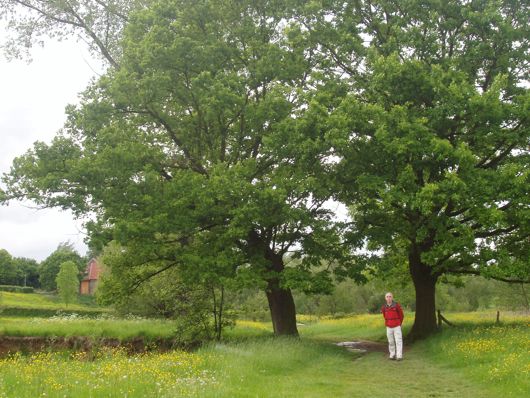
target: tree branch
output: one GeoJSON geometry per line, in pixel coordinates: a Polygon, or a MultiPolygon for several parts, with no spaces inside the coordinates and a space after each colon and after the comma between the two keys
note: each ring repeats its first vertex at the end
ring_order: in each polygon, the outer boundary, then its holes
{"type": "MultiPolygon", "coordinates": [[[[475,235],[476,238],[485,238],[499,235],[512,232],[517,229],[517,226],[509,226],[511,227],[504,228],[500,228],[495,230],[480,232],[476,232],[475,235]]],[[[472,229],[476,229],[474,224],[474,226],[472,226],[472,229]]],[[[476,224],[478,229],[481,226],[476,224]]]]}
{"type": "Polygon", "coordinates": [[[42,9],[29,3],[19,0],[14,0],[17,4],[35,11],[45,17],[59,23],[70,25],[80,28],[85,28],[80,24],[70,20],[61,18],[54,16],[42,9]]]}
{"type": "Polygon", "coordinates": [[[126,15],[119,12],[115,9],[111,9],[108,4],[100,0],[93,0],[107,11],[112,14],[117,16],[123,20],[124,22],[128,22],[129,18],[126,15]]]}
{"type": "Polygon", "coordinates": [[[101,40],[91,28],[87,25],[85,21],[74,9],[67,1],[66,3],[68,6],[70,12],[74,17],[74,18],[78,20],[81,27],[95,43],[100,50],[105,59],[115,68],[118,69],[119,65],[117,61],[112,57],[108,48],[101,40]]]}
{"type": "MultiPolygon", "coordinates": [[[[501,277],[491,276],[487,276],[487,278],[491,278],[492,279],[497,280],[508,283],[530,283],[530,279],[526,280],[520,279],[510,279],[501,277]]],[[[449,271],[445,271],[445,273],[454,274],[462,274],[469,275],[484,276],[479,271],[469,270],[451,270],[449,271]]]]}
{"type": "Polygon", "coordinates": [[[196,161],[172,128],[166,120],[162,117],[154,110],[147,107],[148,112],[155,120],[161,126],[165,129],[177,147],[181,149],[191,165],[191,169],[205,176],[208,176],[208,173],[204,167],[200,163],[196,161]]]}
{"type": "Polygon", "coordinates": [[[114,68],[118,68],[120,66],[112,56],[108,48],[92,29],[87,25],[85,20],[76,12],[72,5],[67,1],[63,4],[67,7],[62,11],[74,19],[67,19],[54,15],[50,12],[38,6],[22,0],[13,0],[19,5],[28,9],[36,12],[45,18],[58,23],[75,27],[84,31],[94,42],[101,52],[103,56],[114,68]]]}
{"type": "MultiPolygon", "coordinates": [[[[510,145],[503,151],[498,155],[494,157],[489,156],[483,159],[478,163],[476,167],[483,168],[491,168],[497,166],[505,157],[509,155],[512,150],[517,146],[517,143],[513,143],[515,144],[510,145]]],[[[502,144],[495,149],[494,153],[496,153],[502,146],[502,144]]]]}
{"type": "Polygon", "coordinates": [[[142,278],[132,285],[131,289],[130,290],[131,293],[135,291],[140,285],[153,277],[173,267],[179,263],[177,262],[173,262],[158,270],[147,275],[146,277],[142,278]]]}

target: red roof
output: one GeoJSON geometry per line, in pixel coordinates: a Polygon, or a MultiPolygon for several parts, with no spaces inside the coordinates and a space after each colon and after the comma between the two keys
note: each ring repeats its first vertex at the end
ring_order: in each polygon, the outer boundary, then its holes
{"type": "Polygon", "coordinates": [[[102,268],[96,259],[92,259],[88,262],[83,280],[98,280],[102,270],[102,268]]]}

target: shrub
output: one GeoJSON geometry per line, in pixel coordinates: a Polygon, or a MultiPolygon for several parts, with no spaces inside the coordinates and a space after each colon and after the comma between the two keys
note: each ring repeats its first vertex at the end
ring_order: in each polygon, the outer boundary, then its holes
{"type": "Polygon", "coordinates": [[[33,287],[25,286],[3,285],[0,285],[0,291],[10,292],[21,293],[31,293],[35,292],[33,287]]]}

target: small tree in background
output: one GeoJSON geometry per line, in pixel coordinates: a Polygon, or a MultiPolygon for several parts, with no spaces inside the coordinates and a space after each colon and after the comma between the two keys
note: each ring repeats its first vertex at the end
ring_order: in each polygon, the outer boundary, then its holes
{"type": "Polygon", "coordinates": [[[13,262],[12,256],[5,250],[1,248],[0,253],[0,284],[5,285],[13,285],[17,284],[17,270],[13,262]]]}
{"type": "MultiPolygon", "coordinates": [[[[67,262],[74,262],[78,270],[78,275],[80,276],[86,264],[86,260],[82,257],[78,253],[70,242],[64,242],[58,245],[56,250],[41,263],[39,270],[39,281],[43,290],[52,291],[57,288],[56,283],[56,279],[62,263],[67,262]]],[[[78,282],[81,280],[78,277],[78,282]]]]}
{"type": "Polygon", "coordinates": [[[76,264],[72,261],[68,261],[61,263],[59,272],[56,278],[56,282],[59,294],[59,295],[67,307],[69,303],[74,301],[76,298],[79,286],[78,275],[78,270],[76,264]]]}
{"type": "Polygon", "coordinates": [[[15,268],[17,277],[16,281],[16,285],[23,286],[30,286],[36,288],[40,288],[39,273],[39,265],[37,261],[33,259],[29,258],[21,257],[15,257],[12,259],[12,263],[15,268]]]}

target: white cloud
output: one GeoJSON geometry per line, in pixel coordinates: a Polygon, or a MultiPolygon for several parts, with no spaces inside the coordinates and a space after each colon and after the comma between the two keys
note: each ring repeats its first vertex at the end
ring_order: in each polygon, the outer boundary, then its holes
{"type": "Polygon", "coordinates": [[[85,234],[82,230],[81,222],[74,220],[70,212],[49,209],[37,210],[24,207],[19,203],[14,203],[9,206],[0,208],[0,247],[7,250],[12,256],[33,258],[41,261],[54,251],[61,242],[71,242],[82,255],[86,250],[86,246],[83,241],[85,234]]]}
{"type": "MultiPolygon", "coordinates": [[[[84,89],[95,74],[93,70],[102,70],[100,64],[89,56],[85,48],[73,40],[60,42],[49,41],[44,48],[36,48],[32,53],[33,63],[16,60],[9,62],[0,53],[0,174],[8,172],[14,158],[23,154],[38,140],[49,142],[63,125],[66,117],[64,112],[65,106],[78,101],[78,94],[84,89]]],[[[0,246],[15,256],[23,256],[41,260],[49,255],[62,242],[70,240],[82,254],[87,250],[83,242],[84,235],[80,230],[80,222],[75,221],[70,213],[52,209],[38,211],[24,207],[19,203],[13,203],[7,207],[0,207],[0,246]]]]}

